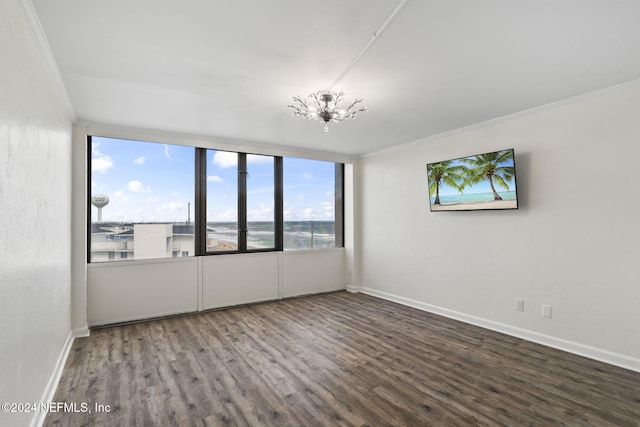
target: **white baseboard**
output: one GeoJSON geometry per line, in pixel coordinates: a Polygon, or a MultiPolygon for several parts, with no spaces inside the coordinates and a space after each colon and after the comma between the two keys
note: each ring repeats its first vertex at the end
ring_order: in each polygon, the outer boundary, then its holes
{"type": "Polygon", "coordinates": [[[305,296],[316,295],[340,291],[347,289],[344,285],[339,287],[331,288],[327,288],[312,290],[307,290],[299,292],[288,293],[284,293],[281,298],[293,298],[305,296]]]}
{"type": "Polygon", "coordinates": [[[446,317],[491,330],[564,351],[637,372],[640,372],[640,359],[581,344],[528,330],[485,319],[399,296],[364,287],[348,286],[347,291],[355,293],[359,292],[446,317]]]}
{"type": "Polygon", "coordinates": [[[72,330],[72,334],[74,338],[78,338],[89,337],[90,335],[90,331],[87,325],[85,327],[72,330]]]}
{"type": "MultiPolygon", "coordinates": [[[[74,331],[70,331],[68,335],[62,350],[57,359],[54,369],[45,389],[40,402],[49,402],[53,401],[57,387],[63,372],[66,362],[68,356],[75,338],[74,331]]],[[[37,411],[29,426],[34,427],[41,427],[44,423],[47,413],[42,411],[37,411]]]]}

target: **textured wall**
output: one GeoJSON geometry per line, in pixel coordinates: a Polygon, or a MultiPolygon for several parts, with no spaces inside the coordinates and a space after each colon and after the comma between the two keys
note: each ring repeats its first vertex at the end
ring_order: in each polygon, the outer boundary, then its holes
{"type": "MultiPolygon", "coordinates": [[[[70,180],[71,126],[70,121],[24,18],[15,1],[0,0],[0,307],[0,402],[40,402],[70,333],[70,180]]],[[[28,425],[34,414],[8,414],[0,412],[0,425],[28,425]]]]}

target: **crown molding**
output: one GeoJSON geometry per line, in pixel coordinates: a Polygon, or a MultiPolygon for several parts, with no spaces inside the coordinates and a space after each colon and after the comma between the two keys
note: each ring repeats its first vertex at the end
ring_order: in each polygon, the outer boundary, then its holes
{"type": "Polygon", "coordinates": [[[49,43],[33,5],[31,0],[16,0],[18,6],[31,33],[38,50],[62,103],[66,113],[71,122],[75,122],[77,119],[74,109],[69,97],[60,72],[53,55],[49,43]]]}

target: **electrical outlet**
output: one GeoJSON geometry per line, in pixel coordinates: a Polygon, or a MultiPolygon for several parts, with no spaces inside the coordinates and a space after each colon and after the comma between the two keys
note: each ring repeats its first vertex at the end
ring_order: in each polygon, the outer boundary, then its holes
{"type": "Polygon", "coordinates": [[[521,298],[516,298],[515,301],[515,310],[521,312],[525,311],[524,310],[524,300],[521,298]]]}
{"type": "Polygon", "coordinates": [[[542,317],[548,318],[552,318],[552,305],[542,304],[542,317]]]}

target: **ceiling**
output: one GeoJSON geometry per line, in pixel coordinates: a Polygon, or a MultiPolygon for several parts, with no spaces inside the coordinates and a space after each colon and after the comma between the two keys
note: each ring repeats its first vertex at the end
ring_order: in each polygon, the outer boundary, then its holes
{"type": "Polygon", "coordinates": [[[109,0],[32,0],[78,119],[94,122],[257,142],[304,149],[354,155],[366,154],[640,78],[640,1],[634,0],[326,0],[319,2],[299,0],[109,0]],[[361,97],[369,110],[356,119],[330,125],[330,132],[324,133],[322,123],[291,116],[286,107],[294,94],[303,96],[321,89],[343,90],[348,98],[361,97]]]}

